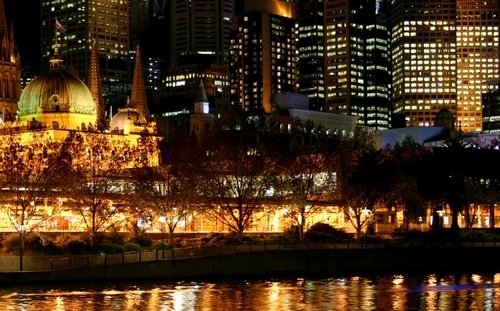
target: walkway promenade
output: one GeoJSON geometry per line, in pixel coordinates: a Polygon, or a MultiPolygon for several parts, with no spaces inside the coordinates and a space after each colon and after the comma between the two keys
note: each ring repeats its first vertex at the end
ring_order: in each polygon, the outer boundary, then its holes
{"type": "Polygon", "coordinates": [[[153,251],[131,252],[120,254],[69,256],[25,256],[24,261],[25,272],[17,272],[18,256],[0,256],[0,284],[11,284],[21,282],[119,280],[130,279],[227,277],[321,274],[388,272],[392,273],[414,271],[468,271],[475,269],[500,272],[500,242],[469,243],[412,244],[408,243],[374,244],[347,243],[281,244],[246,244],[230,246],[216,246],[153,251]]]}

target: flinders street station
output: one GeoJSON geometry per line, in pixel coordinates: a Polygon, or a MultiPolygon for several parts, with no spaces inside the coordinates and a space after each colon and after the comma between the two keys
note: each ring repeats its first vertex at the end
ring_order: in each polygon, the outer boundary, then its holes
{"type": "MultiPolygon", "coordinates": [[[[0,103],[2,120],[0,126],[0,153],[2,193],[0,219],[0,231],[13,232],[85,230],[79,222],[77,213],[90,213],[93,218],[105,218],[97,221],[112,222],[124,210],[117,205],[122,204],[120,199],[113,200],[112,196],[120,192],[119,187],[120,182],[110,177],[119,175],[118,171],[143,166],[158,166],[158,154],[156,143],[159,139],[154,122],[148,122],[148,113],[141,68],[140,49],[136,51],[136,72],[130,98],[110,120],[105,120],[96,49],[92,55],[88,85],[78,78],[64,62],[57,41],[57,32],[47,74],[40,74],[21,90],[20,78],[21,74],[20,57],[13,40],[14,34],[7,29],[4,12],[0,12],[1,56],[0,103]],[[63,194],[54,177],[61,174],[78,178],[78,186],[63,194]],[[100,190],[92,192],[91,198],[85,193],[90,184],[100,190]],[[70,169],[78,174],[69,174],[70,169]]],[[[92,231],[107,228],[108,224],[95,225],[95,219],[92,231]]]]}

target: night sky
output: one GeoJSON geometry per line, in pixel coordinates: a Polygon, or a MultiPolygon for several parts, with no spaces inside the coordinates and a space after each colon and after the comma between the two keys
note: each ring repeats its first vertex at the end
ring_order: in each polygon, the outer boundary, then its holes
{"type": "Polygon", "coordinates": [[[4,0],[6,18],[9,25],[12,21],[14,25],[15,39],[16,43],[21,55],[21,66],[40,66],[40,10],[40,0],[4,0]]]}

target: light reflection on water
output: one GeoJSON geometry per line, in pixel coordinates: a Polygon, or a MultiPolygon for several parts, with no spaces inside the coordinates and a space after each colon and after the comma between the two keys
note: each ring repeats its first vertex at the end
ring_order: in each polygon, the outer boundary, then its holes
{"type": "Polygon", "coordinates": [[[0,288],[0,310],[31,311],[49,311],[80,310],[91,311],[110,310],[131,311],[142,310],[153,311],[160,310],[165,311],[204,310],[208,311],[233,310],[427,310],[500,310],[500,273],[494,274],[442,275],[434,274],[420,277],[397,275],[389,276],[361,277],[355,276],[318,279],[233,280],[210,282],[150,282],[124,283],[35,286],[30,287],[0,288]]]}

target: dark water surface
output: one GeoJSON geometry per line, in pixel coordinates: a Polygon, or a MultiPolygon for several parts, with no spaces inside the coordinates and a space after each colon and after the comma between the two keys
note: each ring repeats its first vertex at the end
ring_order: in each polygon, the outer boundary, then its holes
{"type": "Polygon", "coordinates": [[[328,310],[500,310],[500,273],[485,274],[405,276],[401,275],[366,277],[357,276],[335,277],[319,279],[226,280],[195,282],[179,282],[167,281],[90,284],[54,284],[42,286],[10,287],[0,287],[0,310],[33,310],[42,311],[83,310],[88,311],[97,310],[176,310],[328,310]]]}

